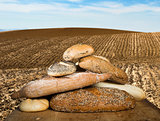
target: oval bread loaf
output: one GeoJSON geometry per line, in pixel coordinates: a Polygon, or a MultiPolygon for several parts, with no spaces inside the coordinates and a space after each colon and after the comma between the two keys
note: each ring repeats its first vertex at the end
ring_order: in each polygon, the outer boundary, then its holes
{"type": "Polygon", "coordinates": [[[108,60],[104,59],[104,56],[103,58],[98,56],[86,56],[88,57],[81,58],[79,64],[79,65],[81,68],[86,69],[93,72],[100,73],[111,73],[112,75],[110,79],[111,80],[112,80],[119,83],[124,84],[128,83],[128,77],[126,73],[122,70],[121,69],[116,67],[109,62],[108,60]]]}
{"type": "Polygon", "coordinates": [[[108,62],[110,63],[112,62],[108,61],[110,60],[102,56],[91,55],[98,58],[99,58],[108,62]]]}
{"type": "Polygon", "coordinates": [[[58,94],[53,96],[50,101],[50,106],[53,110],[57,111],[72,112],[96,112],[113,111],[119,111],[129,109],[131,109],[135,107],[135,101],[133,97],[126,92],[121,90],[109,88],[97,87],[92,87],[94,88],[81,89],[64,93],[58,94]]]}
{"type": "Polygon", "coordinates": [[[49,105],[49,101],[46,99],[32,99],[34,100],[30,99],[28,99],[24,100],[24,101],[20,103],[19,109],[22,111],[27,112],[32,112],[43,111],[47,109],[48,109],[49,105]]]}
{"type": "Polygon", "coordinates": [[[55,63],[48,68],[47,73],[48,75],[53,76],[62,76],[74,73],[76,70],[76,65],[75,67],[74,63],[70,62],[58,62],[60,63],[55,63]]]}
{"type": "Polygon", "coordinates": [[[98,87],[114,88],[121,90],[123,90],[130,94],[131,95],[135,98],[135,100],[139,101],[145,99],[145,94],[143,90],[138,87],[132,85],[126,84],[125,85],[115,84],[104,82],[100,82],[98,83],[93,85],[93,86],[98,87]]]}
{"type": "Polygon", "coordinates": [[[74,45],[69,48],[65,51],[63,55],[63,59],[66,61],[72,61],[72,60],[80,58],[86,56],[91,55],[94,51],[94,50],[90,45],[82,44],[78,44],[74,45]]]}

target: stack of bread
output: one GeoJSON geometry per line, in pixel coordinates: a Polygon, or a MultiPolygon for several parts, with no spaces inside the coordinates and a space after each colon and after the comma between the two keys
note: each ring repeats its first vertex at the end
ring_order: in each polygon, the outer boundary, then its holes
{"type": "Polygon", "coordinates": [[[35,99],[27,99],[20,104],[20,110],[23,111],[30,112],[41,111],[45,110],[50,106],[53,110],[57,111],[72,112],[94,112],[115,111],[119,111],[134,108],[136,100],[141,100],[145,98],[144,92],[139,88],[128,84],[128,78],[125,72],[119,68],[115,67],[109,60],[104,57],[93,55],[94,50],[91,46],[84,44],[78,44],[68,48],[64,53],[62,58],[66,61],[55,63],[49,67],[47,71],[48,74],[49,75],[41,79],[30,82],[26,85],[19,91],[13,94],[11,98],[18,98],[22,97],[31,98],[35,99]],[[52,95],[50,102],[42,97],[47,95],[52,95]],[[112,81],[112,83],[107,83],[108,79],[112,81]]]}

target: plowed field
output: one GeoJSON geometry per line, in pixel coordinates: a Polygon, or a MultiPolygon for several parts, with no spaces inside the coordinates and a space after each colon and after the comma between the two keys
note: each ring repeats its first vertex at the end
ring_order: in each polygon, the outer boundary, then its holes
{"type": "Polygon", "coordinates": [[[0,32],[0,120],[2,120],[16,108],[19,104],[22,99],[18,100],[13,100],[10,96],[13,92],[18,90],[22,87],[28,82],[33,80],[38,79],[46,75],[46,71],[47,67],[54,63],[58,61],[63,60],[62,56],[64,51],[69,47],[75,44],[80,43],[88,44],[94,47],[95,51],[95,55],[98,55],[106,57],[116,66],[124,70],[128,75],[130,84],[135,85],[143,89],[146,94],[147,100],[154,104],[156,107],[160,108],[160,56],[160,32],[148,33],[138,32],[106,29],[72,28],[64,28],[62,29],[56,29],[28,30],[5,32],[0,32]]]}
{"type": "Polygon", "coordinates": [[[45,31],[39,30],[39,39],[38,36],[38,30],[31,30],[34,32],[26,31],[17,31],[2,33],[0,35],[0,68],[6,69],[9,68],[25,68],[42,67],[46,67],[53,63],[56,61],[64,60],[62,58],[63,53],[66,49],[72,45],[79,43],[83,43],[92,45],[95,49],[95,54],[103,56],[109,58],[113,62],[117,61],[144,62],[148,62],[148,61],[152,62],[159,61],[160,53],[160,33],[137,33],[139,32],[133,33],[128,31],[108,30],[94,29],[90,31],[88,29],[83,31],[80,29],[62,29],[62,34],[58,28],[56,32],[53,28],[53,30],[48,31],[48,35],[42,36],[47,30],[45,31]],[[33,38],[31,37],[33,33],[33,38]],[[42,35],[41,32],[42,31],[42,35]]]}

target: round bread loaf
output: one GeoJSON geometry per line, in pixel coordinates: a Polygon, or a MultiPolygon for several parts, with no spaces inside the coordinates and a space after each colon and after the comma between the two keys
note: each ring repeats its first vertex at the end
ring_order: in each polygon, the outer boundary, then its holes
{"type": "Polygon", "coordinates": [[[74,63],[70,62],[58,62],[60,63],[56,63],[50,66],[47,71],[48,75],[53,76],[62,76],[74,73],[76,70],[76,65],[75,67],[74,63]]]}
{"type": "Polygon", "coordinates": [[[82,44],[78,44],[74,45],[69,48],[65,51],[63,55],[63,59],[66,61],[72,61],[72,60],[80,58],[86,56],[91,55],[94,51],[94,50],[90,45],[82,44]]]}
{"type": "Polygon", "coordinates": [[[92,87],[94,88],[81,89],[70,92],[63,93],[55,95],[51,98],[50,103],[50,107],[54,110],[58,111],[71,112],[96,112],[113,111],[119,111],[129,109],[131,109],[135,107],[135,101],[133,97],[126,92],[121,90],[110,88],[96,87],[92,87]]]}
{"type": "Polygon", "coordinates": [[[122,70],[121,69],[116,67],[109,62],[109,60],[103,58],[98,56],[94,56],[90,55],[92,56],[88,56],[80,59],[79,66],[84,69],[94,72],[99,73],[111,73],[112,75],[110,79],[111,80],[112,80],[119,83],[124,84],[128,83],[128,77],[126,73],[122,70]]]}
{"type": "Polygon", "coordinates": [[[43,111],[47,109],[48,109],[49,105],[49,101],[46,99],[32,99],[34,100],[30,99],[28,99],[24,100],[24,101],[20,103],[19,109],[22,111],[27,112],[34,112],[43,111]]]}

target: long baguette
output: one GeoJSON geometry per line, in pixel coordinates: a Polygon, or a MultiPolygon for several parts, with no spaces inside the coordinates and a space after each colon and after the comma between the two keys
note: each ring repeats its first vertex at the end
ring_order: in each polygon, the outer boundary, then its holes
{"type": "Polygon", "coordinates": [[[92,85],[96,87],[100,87],[115,88],[121,90],[123,90],[127,92],[135,98],[135,100],[139,101],[145,99],[145,94],[143,90],[138,87],[127,84],[123,85],[117,84],[113,84],[105,82],[102,82],[92,85]]]}
{"type": "Polygon", "coordinates": [[[18,92],[17,92],[12,95],[12,98],[16,98],[25,97],[32,98],[44,96],[60,92],[63,92],[75,89],[81,88],[87,86],[92,85],[99,82],[104,81],[110,78],[111,76],[112,75],[108,73],[100,74],[89,72],[78,72],[80,73],[75,73],[71,75],[65,76],[60,78],[56,78],[54,77],[48,76],[39,80],[34,81],[30,82],[18,92]]]}

